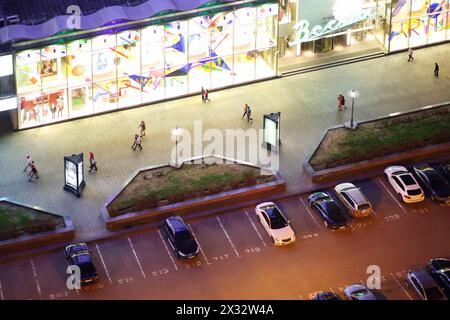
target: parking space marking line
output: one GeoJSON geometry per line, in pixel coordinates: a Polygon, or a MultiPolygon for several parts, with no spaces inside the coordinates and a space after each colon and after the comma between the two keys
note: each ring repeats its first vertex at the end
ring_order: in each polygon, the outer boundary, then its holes
{"type": "Polygon", "coordinates": [[[225,229],[222,223],[219,218],[220,217],[216,217],[217,220],[225,234],[228,240],[235,252],[238,257],[241,257],[235,247],[233,243],[225,229]]]}
{"type": "Polygon", "coordinates": [[[378,178],[378,181],[382,184],[384,188],[389,194],[396,203],[397,203],[404,213],[405,214],[407,214],[407,211],[406,210],[401,204],[394,196],[384,183],[381,178],[378,178]]]}
{"type": "Polygon", "coordinates": [[[5,300],[2,288],[2,284],[0,280],[0,298],[1,300],[5,300]]]}
{"type": "Polygon", "coordinates": [[[331,287],[329,288],[332,293],[336,294],[332,288],[331,287]]]}
{"type": "Polygon", "coordinates": [[[299,198],[303,205],[306,209],[309,214],[315,223],[316,225],[319,229],[321,228],[319,223],[317,222],[309,208],[301,197],[299,198]]]}
{"type": "Polygon", "coordinates": [[[33,259],[30,260],[31,266],[35,280],[36,285],[38,293],[39,293],[40,298],[42,298],[42,294],[40,286],[37,275],[37,273],[34,261],[33,259]]]}
{"type": "Polygon", "coordinates": [[[391,275],[393,278],[401,288],[404,292],[409,298],[410,300],[414,300],[413,299],[410,295],[404,288],[398,280],[394,275],[392,272],[391,275]]]}
{"type": "Polygon", "coordinates": [[[110,276],[107,268],[101,253],[99,247],[97,243],[96,242],[96,247],[101,260],[103,266],[106,272],[108,279],[110,283],[111,284],[112,284],[112,280],[110,276]]]}
{"type": "Polygon", "coordinates": [[[158,228],[158,233],[164,246],[165,247],[168,254],[173,264],[176,271],[178,271],[178,268],[167,246],[159,229],[158,228]]]}
{"type": "Polygon", "coordinates": [[[146,278],[146,275],[143,269],[141,264],[134,247],[130,238],[128,236],[127,238],[128,240],[134,255],[137,262],[141,271],[143,277],[146,278]]]}
{"type": "Polygon", "coordinates": [[[199,246],[200,251],[202,254],[207,264],[207,265],[211,265],[212,263],[209,262],[198,240],[198,239],[194,233],[192,228],[190,224],[188,222],[188,226],[190,229],[195,238],[196,238],[198,246],[199,246]]]}
{"type": "Polygon", "coordinates": [[[251,219],[247,211],[248,210],[245,210],[245,214],[246,214],[249,220],[257,234],[264,246],[264,247],[268,247],[267,246],[258,230],[257,229],[255,225],[251,219]]]}

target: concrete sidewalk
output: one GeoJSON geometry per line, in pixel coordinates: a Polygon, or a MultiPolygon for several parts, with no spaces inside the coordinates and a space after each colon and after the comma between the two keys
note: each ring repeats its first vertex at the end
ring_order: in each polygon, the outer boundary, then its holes
{"type": "MultiPolygon", "coordinates": [[[[171,139],[171,129],[178,125],[193,132],[194,121],[203,121],[203,129],[216,128],[223,132],[227,129],[248,128],[262,129],[262,118],[265,113],[281,111],[281,135],[280,170],[290,186],[310,188],[312,183],[303,171],[302,164],[318,143],[323,132],[329,127],[341,124],[350,117],[350,107],[344,112],[337,112],[337,95],[354,88],[360,91],[360,97],[356,100],[355,120],[365,120],[396,112],[402,112],[450,100],[450,44],[416,50],[414,63],[407,63],[407,52],[366,61],[214,92],[210,94],[211,103],[203,104],[199,96],[190,97],[41,128],[9,133],[0,136],[0,196],[42,207],[51,211],[70,215],[79,234],[92,234],[105,229],[99,213],[100,208],[111,194],[119,190],[127,178],[139,168],[168,162],[174,143],[171,139]],[[63,190],[63,156],[83,152],[87,155],[90,150],[96,154],[99,171],[93,175],[86,172],[86,186],[80,199],[63,190]],[[40,172],[40,179],[30,183],[22,171],[25,166],[25,158],[28,153],[34,158],[40,172]],[[148,128],[144,138],[142,151],[131,151],[134,134],[141,120],[145,120],[148,128]],[[253,122],[248,123],[241,119],[244,102],[253,107],[253,122]],[[440,78],[433,77],[434,62],[440,63],[440,78]]],[[[351,98],[346,98],[347,107],[351,106],[351,98]]]]}

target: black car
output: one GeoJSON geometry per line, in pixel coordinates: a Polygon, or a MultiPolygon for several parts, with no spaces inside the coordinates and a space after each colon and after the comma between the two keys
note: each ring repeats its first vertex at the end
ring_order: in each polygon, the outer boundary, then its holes
{"type": "Polygon", "coordinates": [[[429,273],[437,283],[443,291],[447,298],[450,299],[450,259],[444,258],[436,258],[429,261],[427,265],[427,269],[429,273]]]}
{"type": "Polygon", "coordinates": [[[86,243],[80,242],[66,246],[65,251],[64,251],[69,265],[74,265],[80,267],[80,282],[81,286],[85,286],[93,284],[98,282],[98,277],[96,269],[86,243]]]}
{"type": "Polygon", "coordinates": [[[420,181],[430,194],[432,199],[436,201],[445,203],[446,204],[450,204],[450,185],[442,175],[438,173],[438,171],[428,165],[421,165],[413,167],[413,169],[420,181]]]}
{"type": "Polygon", "coordinates": [[[342,300],[339,295],[336,294],[332,292],[319,292],[321,293],[317,293],[314,297],[313,300],[342,300]]]}
{"type": "Polygon", "coordinates": [[[197,256],[199,252],[199,247],[192,233],[184,222],[180,216],[173,216],[166,219],[163,226],[164,231],[167,239],[170,245],[176,254],[177,258],[182,259],[193,258],[197,256]]]}
{"type": "Polygon", "coordinates": [[[335,200],[330,197],[331,196],[324,192],[317,192],[310,195],[308,199],[310,207],[314,207],[318,212],[324,221],[325,226],[331,228],[332,230],[343,229],[349,226],[350,222],[348,221],[340,207],[337,204],[335,200]]]}

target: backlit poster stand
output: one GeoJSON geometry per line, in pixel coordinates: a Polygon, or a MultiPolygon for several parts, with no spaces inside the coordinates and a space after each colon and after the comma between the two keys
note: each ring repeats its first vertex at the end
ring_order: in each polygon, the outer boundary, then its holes
{"type": "Polygon", "coordinates": [[[69,156],[64,157],[64,175],[65,181],[63,189],[67,191],[71,191],[78,197],[80,197],[82,188],[85,186],[84,176],[84,172],[83,153],[80,154],[69,156]]]}
{"type": "Polygon", "coordinates": [[[264,115],[263,122],[263,128],[264,132],[263,137],[263,144],[270,150],[278,150],[281,144],[280,139],[280,118],[281,112],[273,113],[264,115]]]}

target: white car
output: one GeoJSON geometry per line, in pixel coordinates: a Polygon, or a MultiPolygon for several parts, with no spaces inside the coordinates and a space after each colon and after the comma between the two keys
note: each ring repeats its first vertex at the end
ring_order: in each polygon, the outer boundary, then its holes
{"type": "Polygon", "coordinates": [[[263,226],[275,245],[286,245],[291,243],[295,241],[295,233],[290,224],[290,223],[282,213],[280,209],[272,202],[266,202],[258,205],[255,209],[256,215],[258,220],[263,226]]]}
{"type": "Polygon", "coordinates": [[[390,183],[396,192],[401,195],[403,201],[407,203],[411,203],[423,201],[425,198],[424,193],[422,189],[419,185],[414,177],[405,167],[401,166],[390,166],[384,170],[385,173],[390,183]]]}
{"type": "Polygon", "coordinates": [[[359,284],[354,284],[356,285],[351,285],[347,287],[344,289],[344,293],[345,297],[349,300],[378,300],[374,293],[370,291],[367,287],[364,286],[359,284]]]}

